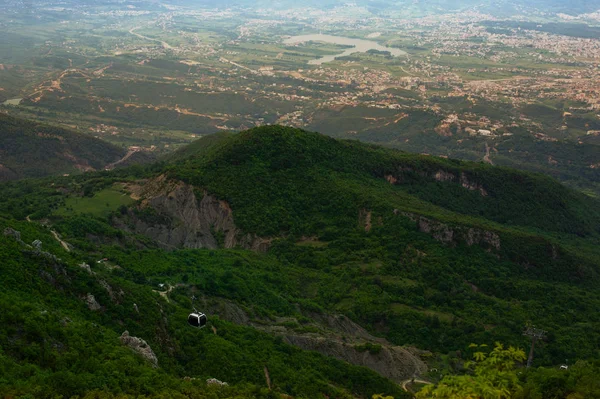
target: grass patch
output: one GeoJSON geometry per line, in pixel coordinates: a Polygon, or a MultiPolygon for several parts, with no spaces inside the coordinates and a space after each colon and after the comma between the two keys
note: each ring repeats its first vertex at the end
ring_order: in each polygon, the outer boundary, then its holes
{"type": "Polygon", "coordinates": [[[23,98],[18,98],[14,99],[7,100],[2,104],[5,105],[9,105],[16,106],[20,104],[22,99],[23,98]]]}
{"type": "Polygon", "coordinates": [[[123,205],[127,206],[135,201],[121,189],[116,185],[98,192],[93,197],[71,197],[65,200],[65,205],[57,210],[54,214],[61,216],[66,216],[76,214],[90,214],[96,216],[106,216],[110,213],[116,210],[123,205]]]}

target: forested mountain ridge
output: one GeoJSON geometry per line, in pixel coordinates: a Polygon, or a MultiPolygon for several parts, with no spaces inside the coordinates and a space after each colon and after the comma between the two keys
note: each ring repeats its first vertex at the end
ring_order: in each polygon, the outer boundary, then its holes
{"type": "MultiPolygon", "coordinates": [[[[10,228],[0,240],[3,280],[8,282],[2,297],[8,311],[3,314],[0,361],[8,377],[0,381],[1,394],[83,395],[94,390],[111,393],[205,397],[278,397],[283,393],[299,397],[368,397],[376,393],[403,396],[397,382],[413,373],[435,381],[441,373],[459,372],[469,353],[462,351],[472,342],[492,344],[495,340],[521,347],[529,344],[521,332],[529,322],[549,331],[548,339],[536,347],[536,366],[597,360],[600,323],[596,310],[600,303],[597,202],[546,177],[487,165],[410,154],[349,141],[338,141],[318,134],[295,129],[271,126],[199,141],[172,158],[150,166],[72,176],[4,183],[0,195],[0,228],[10,228]],[[148,342],[158,360],[158,370],[122,346],[118,338],[125,331],[148,342]],[[195,305],[208,314],[211,326],[199,333],[185,324],[191,296],[199,297],[195,305]],[[394,375],[382,367],[391,357],[406,370],[394,375]],[[229,382],[230,388],[205,387],[208,376],[229,382]],[[313,350],[372,368],[361,368],[297,348],[313,350]],[[408,366],[410,356],[429,365],[430,369],[408,366]],[[69,359],[83,351],[90,360],[70,363],[69,359]],[[112,365],[102,369],[94,359],[112,359],[112,365]],[[130,377],[110,371],[131,368],[130,377]],[[29,244],[37,238],[44,243],[40,250],[29,244]],[[94,338],[82,331],[96,331],[94,338]]],[[[539,383],[530,387],[530,397],[566,397],[539,383]]],[[[522,374],[523,385],[552,371],[522,374]]],[[[564,392],[581,392],[575,383],[559,387],[564,392]]]]}
{"type": "Polygon", "coordinates": [[[56,174],[80,172],[85,171],[100,170],[111,163],[119,161],[125,154],[125,150],[103,141],[86,135],[65,129],[13,117],[0,112],[0,181],[29,177],[40,177],[56,174]]]}
{"type": "MultiPolygon", "coordinates": [[[[316,203],[326,192],[338,189],[329,182],[349,178],[363,182],[367,179],[381,183],[385,181],[402,190],[392,190],[388,192],[406,192],[414,197],[461,214],[476,216],[502,223],[584,235],[599,233],[600,213],[597,208],[598,201],[565,187],[548,177],[480,163],[466,162],[401,152],[352,141],[339,141],[318,134],[285,127],[266,127],[248,130],[210,147],[200,147],[200,156],[193,156],[166,167],[170,174],[196,186],[205,187],[209,192],[228,199],[237,210],[238,223],[244,223],[241,206],[252,208],[255,203],[263,204],[248,212],[267,212],[275,203],[294,213],[295,220],[306,222],[303,206],[313,207],[310,212],[327,211],[316,203]],[[312,190],[322,190],[318,193],[302,194],[312,190]],[[250,193],[264,198],[253,197],[250,193]],[[328,180],[323,187],[323,180],[328,180]]],[[[284,219],[289,213],[281,212],[270,218],[261,217],[260,224],[271,223],[279,226],[243,225],[247,231],[263,229],[263,233],[274,234],[278,229],[286,231],[284,219]]]]}

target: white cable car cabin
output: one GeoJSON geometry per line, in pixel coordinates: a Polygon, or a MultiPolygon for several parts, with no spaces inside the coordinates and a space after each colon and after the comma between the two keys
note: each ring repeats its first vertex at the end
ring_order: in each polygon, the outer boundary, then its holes
{"type": "Polygon", "coordinates": [[[205,314],[198,312],[193,313],[189,314],[188,319],[188,323],[193,327],[197,328],[201,328],[205,327],[207,322],[207,318],[205,314]]]}

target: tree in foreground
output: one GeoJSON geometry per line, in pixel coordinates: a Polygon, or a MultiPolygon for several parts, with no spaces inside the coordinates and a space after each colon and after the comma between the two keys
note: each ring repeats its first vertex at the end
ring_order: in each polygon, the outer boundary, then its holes
{"type": "Polygon", "coordinates": [[[473,360],[464,364],[469,371],[466,375],[445,376],[437,385],[426,386],[415,396],[419,399],[431,398],[450,399],[499,399],[510,398],[522,389],[515,368],[516,364],[524,361],[526,356],[523,350],[512,347],[505,348],[502,344],[496,343],[494,349],[488,354],[483,352],[486,345],[478,346],[472,343],[470,347],[480,349],[473,354],[473,360]]]}

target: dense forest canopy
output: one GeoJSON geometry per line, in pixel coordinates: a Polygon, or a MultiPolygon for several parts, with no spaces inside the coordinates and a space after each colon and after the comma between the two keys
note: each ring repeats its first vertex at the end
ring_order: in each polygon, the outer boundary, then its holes
{"type": "Polygon", "coordinates": [[[0,195],[0,254],[3,289],[0,337],[0,394],[9,396],[140,395],[168,397],[315,397],[368,397],[381,393],[398,398],[408,395],[398,384],[415,372],[408,366],[405,377],[348,363],[350,352],[379,362],[402,346],[419,365],[418,375],[442,386],[450,384],[442,375],[478,373],[468,363],[474,351],[465,349],[473,342],[490,345],[497,341],[526,350],[530,342],[521,333],[530,322],[548,331],[547,338],[535,347],[535,368],[524,372],[521,358],[515,358],[513,391],[526,398],[595,395],[599,389],[589,378],[597,370],[599,321],[596,310],[600,304],[597,201],[541,175],[461,161],[411,154],[350,141],[340,141],[302,130],[275,126],[205,138],[155,164],[81,175],[4,183],[0,195]],[[124,332],[144,340],[155,354],[158,368],[122,343],[124,332]],[[199,331],[187,326],[187,313],[195,306],[208,313],[209,327],[199,331]],[[347,320],[347,330],[339,330],[330,320],[347,320]],[[226,387],[205,384],[210,377],[230,384],[226,387]],[[327,348],[343,348],[335,360],[327,348]]]}

